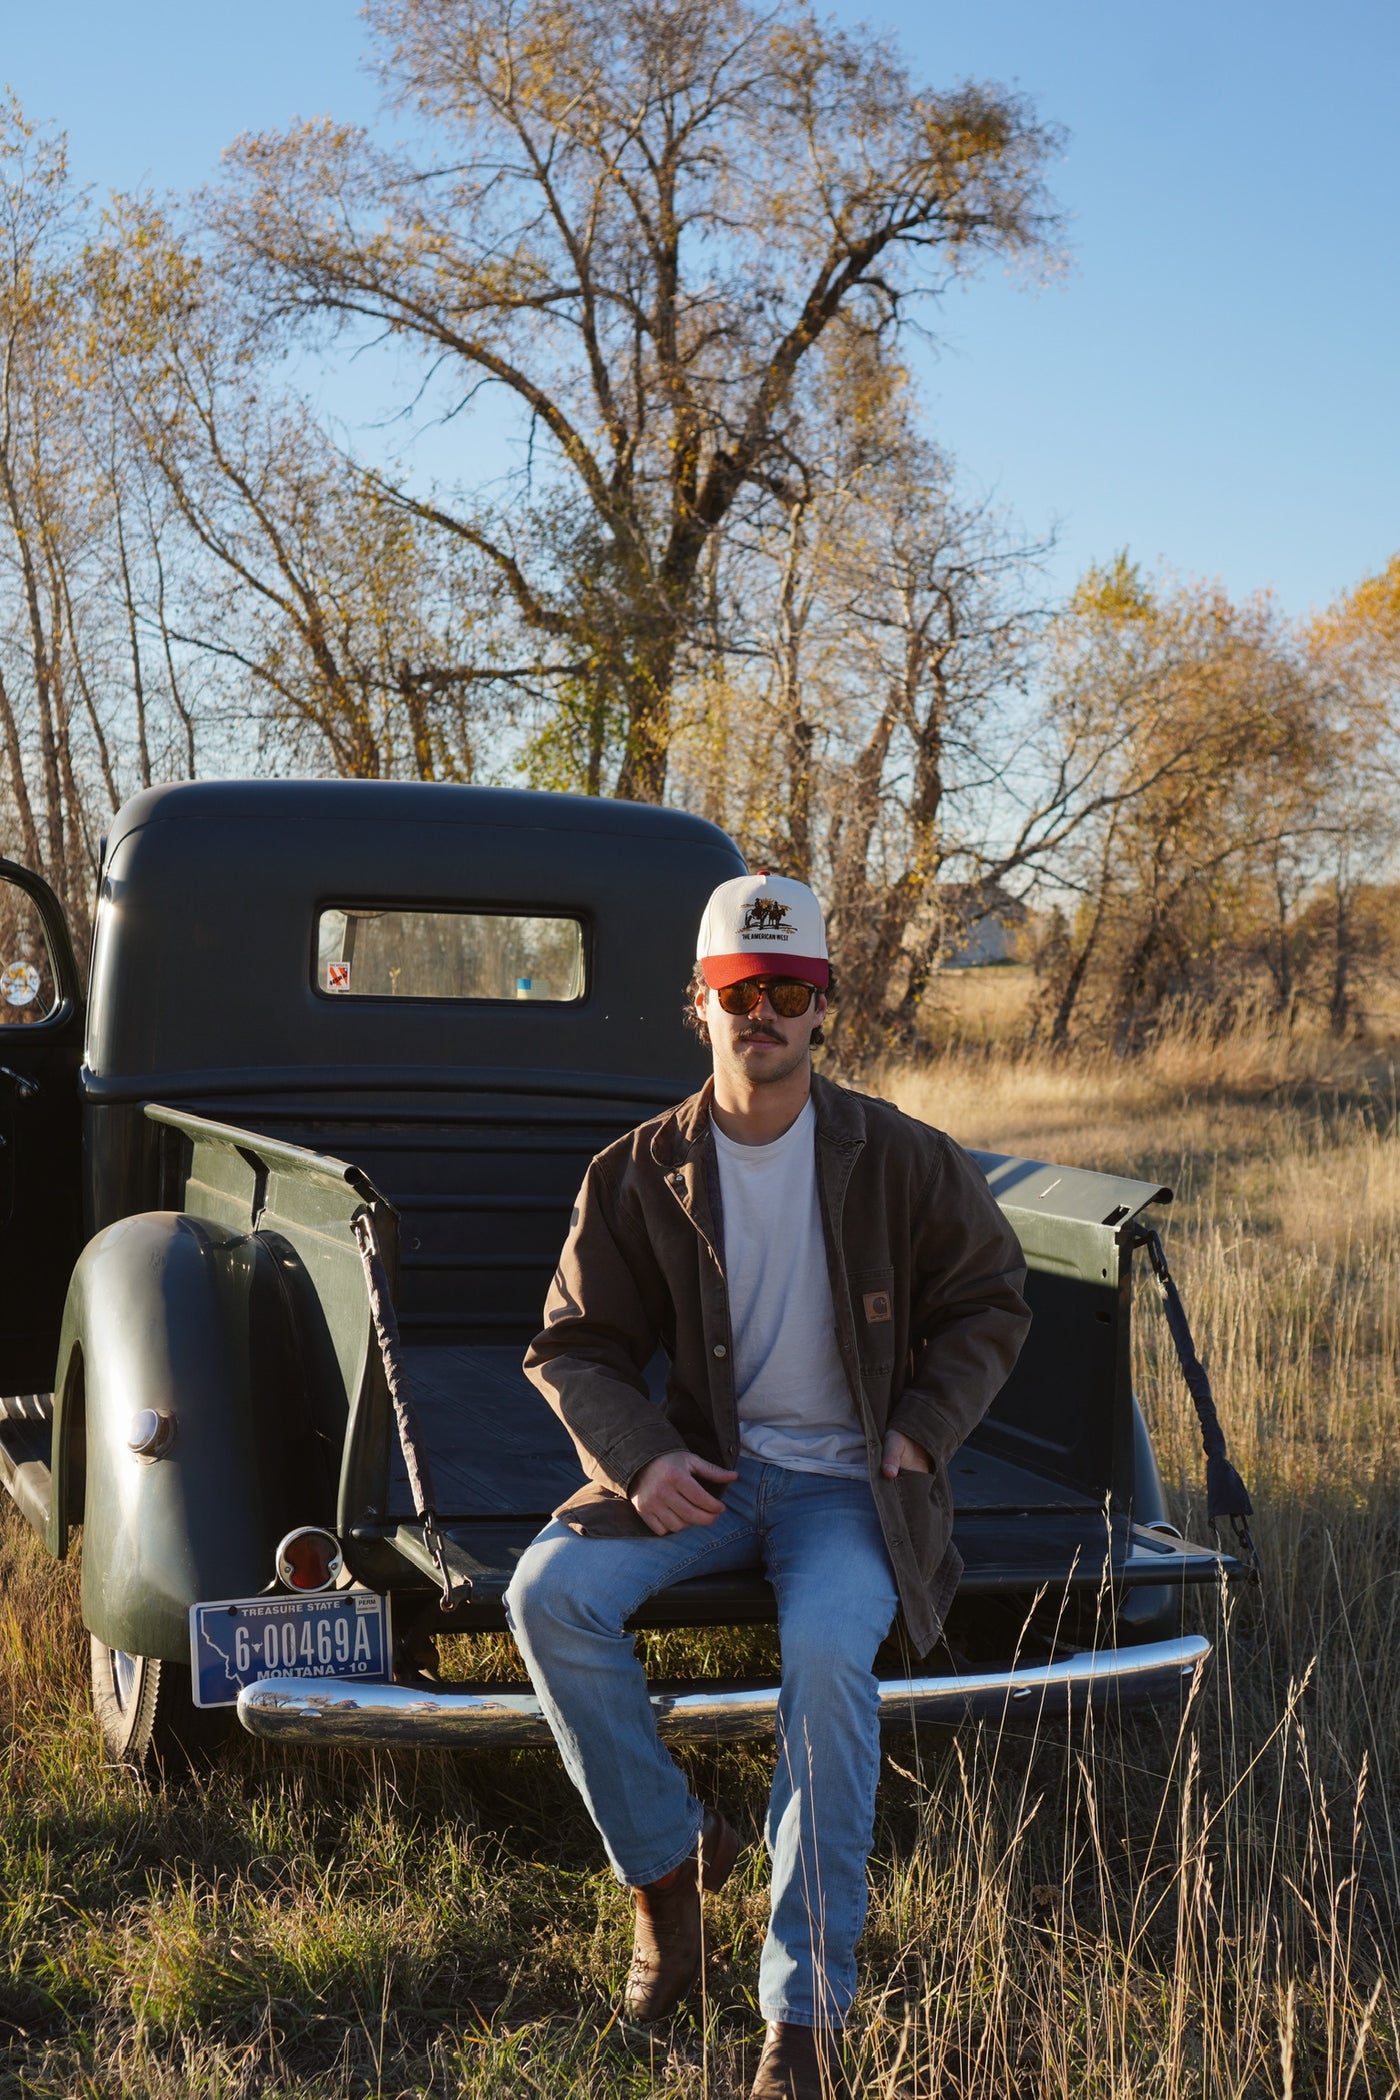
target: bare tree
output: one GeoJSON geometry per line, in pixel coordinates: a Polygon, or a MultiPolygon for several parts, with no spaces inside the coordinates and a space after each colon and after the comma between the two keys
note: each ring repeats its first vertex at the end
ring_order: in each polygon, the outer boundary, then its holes
{"type": "Polygon", "coordinates": [[[184,570],[189,548],[176,548],[131,433],[115,372],[119,359],[89,272],[86,199],[70,182],[63,140],[38,135],[12,100],[0,107],[0,773],[14,851],[51,881],[63,899],[80,951],[88,938],[91,893],[105,820],[131,790],[194,767],[199,681],[182,662],[162,610],[172,569],[184,570]]]}
{"type": "MultiPolygon", "coordinates": [[[[813,877],[824,890],[844,993],[837,1033],[847,1057],[859,1057],[911,1036],[947,940],[975,904],[989,785],[1002,767],[1013,710],[1043,618],[1032,586],[1040,549],[1020,543],[985,506],[960,499],[949,462],[917,435],[904,378],[866,346],[839,386],[813,387],[783,470],[766,476],[770,499],[731,531],[726,559],[732,607],[714,641],[742,666],[748,705],[727,694],[726,742],[732,786],[724,813],[754,862],[813,877]]],[[[678,749],[682,783],[691,783],[695,744],[708,751],[707,697],[678,749]]]]}
{"type": "Polygon", "coordinates": [[[915,87],[889,47],[864,33],[837,33],[788,0],[762,12],[740,0],[566,0],[543,16],[520,0],[370,0],[386,86],[442,139],[437,161],[389,156],[346,127],[314,123],[283,137],[244,138],[232,151],[235,181],[213,204],[214,222],[268,311],[293,324],[320,320],[413,345],[458,408],[492,386],[507,395],[529,435],[537,476],[494,511],[384,479],[396,502],[483,556],[511,597],[518,618],[567,679],[616,696],[626,720],[618,792],[658,800],[666,785],[677,671],[696,607],[706,549],[746,490],[781,458],[798,375],[836,318],[850,312],[897,336],[912,294],[932,292],[987,256],[1037,253],[1048,231],[1040,173],[1054,140],[1015,96],[973,84],[942,93],[915,87]]]}
{"type": "MultiPolygon", "coordinates": [[[[267,384],[249,318],[155,210],[118,199],[105,242],[90,253],[89,268],[140,473],[156,598],[145,619],[170,659],[177,648],[219,664],[281,754],[347,775],[466,779],[473,772],[476,688],[495,674],[471,659],[469,637],[490,607],[491,579],[469,608],[463,575],[447,575],[432,534],[344,459],[300,400],[267,384]],[[178,532],[187,556],[170,589],[162,547],[163,527],[178,532]]],[[[138,608],[126,590],[139,720],[140,669],[138,608]]]]}
{"type": "Polygon", "coordinates": [[[46,875],[66,902],[79,946],[85,945],[96,844],[86,763],[94,759],[110,805],[116,796],[111,759],[86,655],[86,606],[101,499],[83,470],[81,334],[70,261],[81,202],[70,186],[63,142],[37,137],[12,100],[0,112],[0,729],[18,848],[27,864],[46,875]]]}
{"type": "Polygon", "coordinates": [[[959,500],[947,461],[916,444],[903,461],[904,486],[884,487],[866,508],[863,533],[843,549],[840,580],[855,675],[874,699],[864,740],[833,777],[829,854],[838,936],[847,955],[845,981],[860,994],[860,1010],[842,1025],[867,1048],[911,1037],[933,973],[948,946],[981,911],[987,790],[1000,774],[1007,745],[1014,742],[1014,700],[1024,683],[1044,615],[1034,590],[1035,570],[1046,549],[1019,540],[985,505],[959,500]]]}

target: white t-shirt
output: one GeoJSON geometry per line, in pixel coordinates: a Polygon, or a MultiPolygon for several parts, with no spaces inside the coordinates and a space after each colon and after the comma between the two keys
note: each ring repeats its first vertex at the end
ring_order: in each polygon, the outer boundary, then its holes
{"type": "Polygon", "coordinates": [[[777,1140],[761,1147],[736,1143],[711,1123],[719,1170],[724,1265],[730,1306],[741,1449],[757,1458],[800,1472],[864,1478],[868,1472],[864,1437],[839,1353],[818,1194],[815,1111],[810,1098],[794,1124],[777,1140]]]}

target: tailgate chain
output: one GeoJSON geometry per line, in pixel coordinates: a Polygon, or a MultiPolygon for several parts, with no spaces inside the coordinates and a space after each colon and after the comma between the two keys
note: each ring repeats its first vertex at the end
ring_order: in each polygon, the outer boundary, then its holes
{"type": "Polygon", "coordinates": [[[1258,1578],[1261,1568],[1260,1557],[1247,1519],[1255,1512],[1242,1478],[1228,1459],[1226,1442],[1214,1401],[1209,1376],[1196,1351],[1187,1316],[1169,1268],[1158,1232],[1140,1224],[1136,1230],[1136,1243],[1145,1246],[1185,1382],[1193,1400],[1201,1428],[1203,1449],[1207,1459],[1207,1512],[1210,1523],[1217,1527],[1222,1519],[1228,1519],[1242,1556],[1258,1578]]]}
{"type": "MultiPolygon", "coordinates": [[[[430,1466],[420,1438],[410,1386],[402,1357],[397,1318],[372,1215],[361,1210],[352,1223],[368,1290],[370,1309],[415,1511],[441,1582],[443,1610],[454,1608],[454,1579],[447,1566],[443,1538],[438,1525],[430,1466]]],[[[469,1578],[462,1578],[463,1587],[471,1588],[469,1578]]]]}

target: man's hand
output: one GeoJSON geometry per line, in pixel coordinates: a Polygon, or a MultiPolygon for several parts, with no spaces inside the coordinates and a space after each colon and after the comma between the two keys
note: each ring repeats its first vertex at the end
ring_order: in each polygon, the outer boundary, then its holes
{"type": "Polygon", "coordinates": [[[886,1432],[883,1442],[881,1468],[883,1477],[894,1480],[901,1471],[926,1473],[931,1470],[931,1458],[924,1448],[902,1433],[893,1429],[886,1432]]]}
{"type": "Polygon", "coordinates": [[[713,1464],[688,1451],[673,1451],[647,1462],[636,1475],[629,1490],[629,1500],[655,1535],[663,1536],[694,1525],[709,1525],[724,1510],[723,1502],[710,1493],[704,1485],[706,1481],[722,1485],[736,1480],[738,1475],[713,1464]]]}

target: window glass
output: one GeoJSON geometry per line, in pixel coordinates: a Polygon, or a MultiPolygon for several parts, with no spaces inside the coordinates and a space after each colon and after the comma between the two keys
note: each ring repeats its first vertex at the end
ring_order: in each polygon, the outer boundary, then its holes
{"type": "Polygon", "coordinates": [[[583,927],[574,919],[502,912],[393,910],[346,907],[324,910],[318,922],[318,989],[333,996],[462,1000],[529,1000],[562,1003],[580,999],[584,988],[583,927]]]}
{"type": "Polygon", "coordinates": [[[51,1016],[57,1003],[56,986],[47,943],[38,909],[28,894],[10,881],[0,881],[0,1027],[32,1026],[51,1016]]]}

